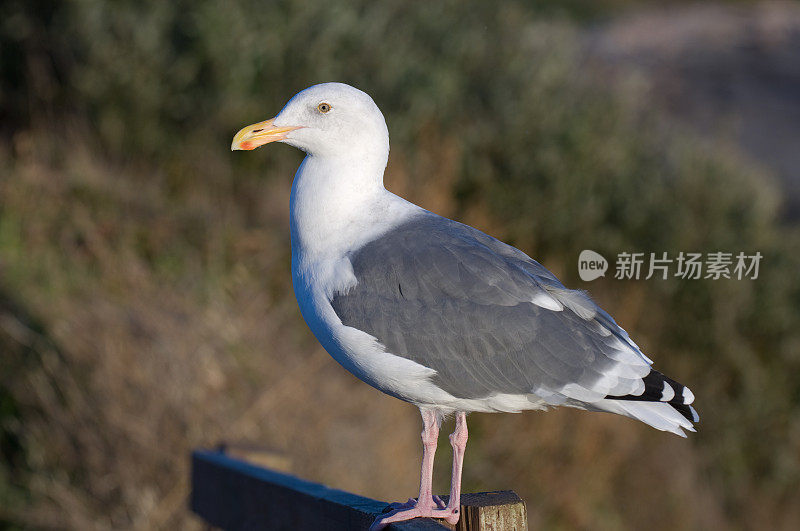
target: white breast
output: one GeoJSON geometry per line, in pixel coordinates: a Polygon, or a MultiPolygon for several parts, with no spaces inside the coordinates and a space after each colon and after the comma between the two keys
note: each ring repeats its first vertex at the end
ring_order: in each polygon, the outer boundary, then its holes
{"type": "Polygon", "coordinates": [[[304,319],[325,349],[345,368],[370,385],[404,400],[435,400],[440,391],[428,381],[434,371],[410,360],[387,353],[374,337],[354,328],[343,326],[330,304],[333,295],[355,285],[356,281],[348,254],[423,210],[387,191],[374,178],[374,169],[362,173],[356,165],[349,169],[338,162],[307,157],[298,171],[293,185],[291,203],[292,269],[294,290],[304,319]]]}

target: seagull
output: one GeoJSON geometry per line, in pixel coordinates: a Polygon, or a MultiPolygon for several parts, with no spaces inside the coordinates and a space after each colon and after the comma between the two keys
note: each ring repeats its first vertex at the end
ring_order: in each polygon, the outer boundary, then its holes
{"type": "Polygon", "coordinates": [[[389,136],[384,116],[368,94],[343,83],[325,83],[311,86],[295,95],[274,118],[247,126],[234,135],[231,150],[251,150],[270,142],[283,142],[307,153],[294,177],[290,199],[290,220],[293,286],[301,313],[314,335],[335,360],[361,380],[387,394],[417,406],[421,410],[423,448],[419,498],[392,505],[392,511],[378,516],[371,529],[381,529],[391,523],[419,517],[441,518],[454,525],[459,518],[462,465],[468,435],[466,414],[472,412],[517,412],[562,406],[623,415],[683,437],[700,418],[691,404],[695,397],[688,388],[651,368],[652,362],[608,313],[602,310],[585,292],[566,288],[549,270],[523,252],[472,227],[434,214],[386,190],[382,181],[389,154],[389,136]],[[453,457],[450,497],[446,504],[432,493],[433,463],[441,422],[447,416],[455,416],[455,431],[450,435],[453,457]]]}

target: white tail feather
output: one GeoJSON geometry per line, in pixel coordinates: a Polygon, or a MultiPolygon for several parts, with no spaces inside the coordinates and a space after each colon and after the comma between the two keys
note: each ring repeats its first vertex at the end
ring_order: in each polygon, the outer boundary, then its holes
{"type": "Polygon", "coordinates": [[[657,402],[605,399],[591,404],[598,409],[630,417],[642,421],[659,430],[671,432],[686,438],[683,428],[692,432],[696,431],[692,424],[670,405],[664,402],[657,402]]]}

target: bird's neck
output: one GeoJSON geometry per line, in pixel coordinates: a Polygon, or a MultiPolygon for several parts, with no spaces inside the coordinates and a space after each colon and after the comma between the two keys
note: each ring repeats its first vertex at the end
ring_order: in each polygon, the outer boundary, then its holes
{"type": "Polygon", "coordinates": [[[290,203],[293,259],[318,260],[337,257],[377,231],[381,231],[388,220],[388,215],[399,206],[398,201],[406,203],[387,191],[383,185],[383,173],[386,162],[385,156],[379,160],[323,157],[309,154],[304,160],[297,172],[293,184],[290,203]]]}

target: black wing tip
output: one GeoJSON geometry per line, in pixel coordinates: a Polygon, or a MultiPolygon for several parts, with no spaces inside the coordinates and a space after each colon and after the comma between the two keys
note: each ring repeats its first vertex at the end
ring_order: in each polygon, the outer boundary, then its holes
{"type": "Polygon", "coordinates": [[[687,387],[655,370],[652,370],[642,379],[645,385],[645,389],[643,393],[639,395],[631,395],[617,396],[607,395],[605,399],[622,400],[656,402],[663,402],[668,404],[690,422],[699,422],[699,416],[694,408],[690,405],[694,400],[694,396],[687,387]],[[665,392],[670,389],[673,393],[669,400],[665,400],[665,392]]]}
{"type": "Polygon", "coordinates": [[[695,423],[699,422],[699,416],[697,412],[694,407],[688,404],[677,404],[673,402],[669,402],[669,405],[673,407],[679,413],[690,422],[695,423]]]}

